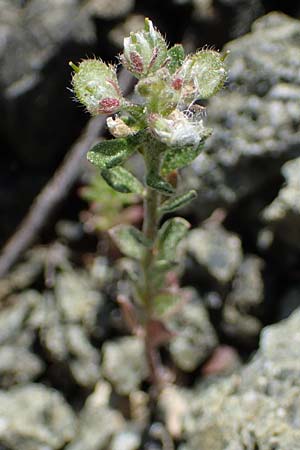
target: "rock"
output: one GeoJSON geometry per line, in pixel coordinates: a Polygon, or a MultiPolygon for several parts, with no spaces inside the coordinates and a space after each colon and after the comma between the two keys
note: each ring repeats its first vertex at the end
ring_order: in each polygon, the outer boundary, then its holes
{"type": "Polygon", "coordinates": [[[141,443],[141,437],[138,433],[131,430],[125,430],[115,435],[112,441],[110,448],[110,450],[136,450],[140,449],[141,443]]]}
{"type": "Polygon", "coordinates": [[[162,414],[163,419],[167,429],[170,434],[173,438],[178,439],[182,436],[183,420],[188,411],[188,397],[187,390],[178,387],[174,385],[172,386],[166,386],[160,394],[158,401],[158,407],[162,414]]]}
{"type": "Polygon", "coordinates": [[[186,179],[199,193],[194,208],[200,218],[208,217],[217,207],[232,208],[240,201],[256,194],[266,202],[269,191],[265,186],[269,186],[280,173],[280,169],[283,163],[300,154],[300,106],[298,98],[300,83],[299,61],[300,53],[298,38],[300,27],[299,21],[279,13],[273,12],[255,21],[251,33],[230,43],[225,48],[231,52],[228,58],[229,80],[227,88],[210,100],[208,107],[208,120],[214,131],[202,154],[185,173],[186,179]]]}
{"type": "Polygon", "coordinates": [[[31,352],[25,347],[9,345],[0,346],[0,386],[5,388],[12,385],[32,381],[43,371],[44,365],[40,359],[35,354],[31,352]]]}
{"type": "Polygon", "coordinates": [[[225,230],[222,225],[214,225],[194,229],[189,233],[186,242],[186,249],[195,262],[195,266],[191,269],[193,273],[187,275],[194,277],[199,283],[199,274],[203,274],[214,282],[221,286],[230,282],[241,262],[242,258],[241,242],[238,236],[225,230]]]}
{"type": "Polygon", "coordinates": [[[268,450],[273,447],[279,450],[294,449],[300,449],[300,433],[299,429],[300,417],[300,361],[300,310],[298,309],[290,318],[275,325],[265,328],[262,333],[259,350],[253,360],[242,369],[239,374],[210,383],[202,383],[192,395],[189,405],[189,412],[186,416],[184,423],[187,450],[234,450],[238,449],[253,450],[268,450]]]}
{"type": "Polygon", "coordinates": [[[57,276],[55,284],[55,296],[58,304],[58,308],[61,313],[63,321],[74,322],[83,324],[86,328],[91,330],[95,325],[97,317],[97,313],[103,302],[102,294],[93,287],[91,279],[83,272],[75,272],[68,270],[57,276]]]}
{"type": "Polygon", "coordinates": [[[102,19],[110,19],[110,20],[122,17],[127,15],[134,7],[134,0],[118,0],[118,2],[113,2],[110,0],[91,0],[88,2],[87,9],[91,14],[102,19]]]}
{"type": "MultiPolygon", "coordinates": [[[[49,293],[44,301],[44,305],[40,307],[44,309],[43,323],[40,326],[40,336],[42,344],[49,354],[53,362],[63,362],[69,367],[72,374],[77,383],[86,387],[93,387],[100,376],[100,360],[98,352],[90,343],[88,332],[81,324],[73,323],[67,320],[68,312],[65,316],[59,307],[58,310],[54,299],[49,293]]],[[[76,316],[76,301],[74,308],[69,304],[71,317],[76,316]]],[[[89,296],[80,297],[83,301],[89,296]]]]}
{"type": "Polygon", "coordinates": [[[232,289],[226,298],[223,310],[223,322],[222,326],[226,334],[239,340],[249,341],[256,339],[261,329],[262,325],[258,317],[262,312],[262,306],[264,299],[264,285],[261,272],[263,267],[263,261],[255,255],[247,255],[240,265],[238,269],[232,285],[232,289]]]}
{"type": "Polygon", "coordinates": [[[38,384],[30,384],[28,385],[15,387],[7,391],[0,391],[0,445],[6,446],[12,450],[51,450],[60,449],[69,441],[73,438],[76,427],[76,419],[71,409],[60,394],[54,390],[38,384]]]}
{"type": "Polygon", "coordinates": [[[42,302],[42,296],[37,291],[29,290],[20,294],[10,297],[0,309],[0,345],[8,342],[15,344],[16,338],[17,340],[22,331],[26,326],[27,321],[29,320],[30,314],[34,311],[35,307],[42,302]]]}
{"type": "Polygon", "coordinates": [[[112,384],[118,394],[123,395],[127,395],[136,390],[137,390],[142,381],[145,380],[148,374],[147,364],[145,358],[143,341],[136,337],[125,337],[112,341],[105,342],[102,348],[103,355],[102,368],[102,373],[112,384]]]}
{"type": "Polygon", "coordinates": [[[110,388],[106,383],[100,382],[96,387],[95,391],[89,396],[79,417],[79,425],[77,429],[76,436],[72,442],[66,447],[66,450],[107,450],[113,435],[122,431],[125,426],[125,422],[121,414],[108,406],[108,397],[110,392],[110,388]]]}
{"type": "Polygon", "coordinates": [[[272,203],[263,210],[263,218],[276,234],[278,234],[283,241],[295,247],[300,248],[300,203],[299,199],[300,193],[300,181],[299,177],[300,163],[300,157],[286,163],[282,168],[282,173],[286,181],[285,186],[280,190],[278,195],[272,203]]]}
{"type": "Polygon", "coordinates": [[[168,320],[169,329],[176,334],[171,340],[169,347],[171,355],[177,367],[188,372],[195,370],[212,352],[217,345],[218,341],[215,331],[209,321],[208,315],[202,302],[195,291],[189,290],[191,296],[191,300],[182,305],[179,311],[168,320]]]}

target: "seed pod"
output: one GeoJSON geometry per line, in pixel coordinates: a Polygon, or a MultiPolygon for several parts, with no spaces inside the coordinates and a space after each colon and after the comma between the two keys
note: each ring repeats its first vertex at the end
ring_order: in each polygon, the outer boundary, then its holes
{"type": "Polygon", "coordinates": [[[101,60],[93,59],[83,60],[78,67],[71,63],[70,64],[74,70],[74,74],[72,79],[72,83],[75,95],[79,102],[83,104],[91,115],[104,114],[112,114],[118,112],[124,102],[120,88],[118,84],[115,67],[104,63],[101,60]]]}
{"type": "Polygon", "coordinates": [[[154,27],[152,23],[149,19],[145,19],[145,29],[135,33],[131,33],[130,36],[124,39],[124,51],[120,58],[122,63],[126,69],[134,74],[138,78],[144,77],[154,72],[160,68],[166,63],[167,57],[167,44],[162,36],[154,27]]]}
{"type": "Polygon", "coordinates": [[[226,67],[224,61],[224,56],[217,52],[212,50],[201,50],[195,54],[186,58],[182,66],[174,76],[173,84],[175,89],[182,84],[181,91],[183,101],[188,102],[194,101],[197,99],[206,99],[212,96],[223,87],[227,77],[226,67]]]}

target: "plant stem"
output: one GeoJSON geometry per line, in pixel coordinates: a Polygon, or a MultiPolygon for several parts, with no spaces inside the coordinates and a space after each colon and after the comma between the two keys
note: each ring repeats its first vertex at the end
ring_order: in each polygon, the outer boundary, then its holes
{"type": "MultiPolygon", "coordinates": [[[[145,336],[144,340],[145,346],[145,351],[152,383],[157,386],[160,384],[160,378],[159,374],[160,370],[160,359],[157,350],[152,342],[152,337],[150,332],[151,327],[153,300],[155,293],[155,288],[152,283],[151,276],[151,268],[156,249],[154,247],[158,229],[158,221],[159,193],[151,188],[147,186],[144,201],[144,214],[143,231],[145,235],[152,243],[152,245],[146,249],[145,256],[142,263],[143,279],[143,299],[145,307],[145,322],[144,326],[145,336]]],[[[150,163],[151,165],[151,170],[154,170],[159,173],[160,159],[156,158],[149,163],[145,157],[145,159],[147,174],[150,170],[150,163]]]]}

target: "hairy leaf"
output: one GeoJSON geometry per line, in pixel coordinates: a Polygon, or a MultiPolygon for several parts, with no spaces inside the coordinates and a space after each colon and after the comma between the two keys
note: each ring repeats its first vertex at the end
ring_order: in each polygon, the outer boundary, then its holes
{"type": "Polygon", "coordinates": [[[172,185],[165,180],[156,173],[152,172],[150,172],[147,177],[146,182],[148,186],[164,194],[165,195],[169,195],[173,194],[175,190],[172,185]]]}
{"type": "Polygon", "coordinates": [[[176,260],[176,250],[179,243],[184,237],[189,229],[190,225],[185,219],[179,217],[175,217],[168,220],[164,223],[159,232],[158,237],[158,259],[160,259],[168,261],[172,261],[176,260]]]}
{"type": "Polygon", "coordinates": [[[169,69],[172,74],[176,72],[176,71],[183,63],[185,56],[184,47],[180,44],[176,44],[168,50],[168,56],[170,59],[168,66],[169,69]]]}
{"type": "Polygon", "coordinates": [[[133,154],[136,149],[136,145],[135,141],[134,136],[131,136],[127,138],[122,138],[109,140],[105,140],[95,145],[87,154],[87,159],[94,165],[98,168],[102,170],[109,169],[119,165],[129,158],[133,154]]]}
{"type": "Polygon", "coordinates": [[[185,205],[191,201],[195,198],[196,198],[197,194],[195,190],[191,190],[185,193],[169,199],[162,204],[159,209],[159,212],[162,213],[172,212],[181,207],[185,205]]]}
{"type": "Polygon", "coordinates": [[[192,162],[200,153],[204,145],[204,142],[200,142],[202,143],[197,147],[183,147],[181,148],[171,147],[166,151],[162,165],[161,170],[162,175],[165,175],[173,171],[184,167],[192,163],[192,162]]]}
{"type": "Polygon", "coordinates": [[[118,225],[110,230],[110,234],[116,244],[122,253],[126,254],[125,255],[138,260],[142,259],[144,255],[145,247],[151,244],[141,231],[134,227],[129,225],[118,225]]]}
{"type": "Polygon", "coordinates": [[[107,169],[102,171],[101,173],[104,179],[110,187],[111,186],[115,190],[119,192],[126,193],[136,193],[142,195],[144,187],[137,178],[124,168],[119,166],[120,167],[115,167],[111,169],[107,169]]]}

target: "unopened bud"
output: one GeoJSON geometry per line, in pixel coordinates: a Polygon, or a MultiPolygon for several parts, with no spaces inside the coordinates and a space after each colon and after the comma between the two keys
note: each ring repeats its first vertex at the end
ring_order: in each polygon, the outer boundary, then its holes
{"type": "Polygon", "coordinates": [[[96,59],[83,60],[77,67],[73,63],[69,63],[74,70],[72,81],[72,83],[75,95],[79,101],[79,102],[83,104],[91,115],[104,114],[112,114],[118,112],[120,109],[124,100],[117,80],[116,71],[114,67],[96,59]]]}
{"type": "Polygon", "coordinates": [[[164,39],[157,29],[155,29],[152,23],[149,19],[145,19],[145,29],[135,33],[131,33],[130,36],[124,39],[124,51],[120,58],[122,63],[126,69],[133,73],[138,78],[143,77],[154,72],[160,68],[166,63],[167,57],[167,45],[164,39]]]}
{"type": "Polygon", "coordinates": [[[107,119],[107,125],[110,132],[114,137],[119,138],[126,137],[135,133],[123,120],[118,117],[114,118],[110,117],[108,118],[107,119]]]}

